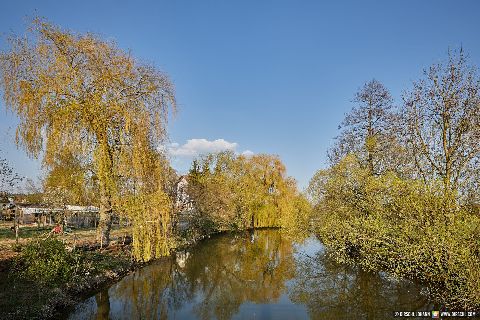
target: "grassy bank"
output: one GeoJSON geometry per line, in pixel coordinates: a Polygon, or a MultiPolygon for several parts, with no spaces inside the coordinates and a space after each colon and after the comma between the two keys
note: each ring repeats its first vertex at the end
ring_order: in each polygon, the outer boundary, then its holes
{"type": "Polygon", "coordinates": [[[95,242],[95,229],[89,229],[77,230],[72,233],[58,236],[47,235],[51,227],[22,227],[20,234],[19,246],[15,244],[14,234],[4,225],[0,230],[0,245],[2,249],[0,259],[0,319],[41,319],[54,318],[60,312],[73,306],[81,299],[114,282],[141,265],[132,261],[130,238],[125,236],[130,232],[128,228],[117,229],[112,232],[113,244],[105,249],[99,249],[95,242]]]}
{"type": "Polygon", "coordinates": [[[79,302],[79,298],[83,297],[119,279],[135,268],[134,264],[131,262],[130,255],[120,250],[120,252],[114,253],[97,252],[86,254],[83,258],[85,263],[96,266],[82,276],[79,275],[70,281],[54,284],[39,282],[35,279],[29,279],[3,273],[0,282],[1,295],[0,300],[0,318],[5,319],[43,319],[52,318],[56,316],[58,312],[74,305],[79,302]]]}

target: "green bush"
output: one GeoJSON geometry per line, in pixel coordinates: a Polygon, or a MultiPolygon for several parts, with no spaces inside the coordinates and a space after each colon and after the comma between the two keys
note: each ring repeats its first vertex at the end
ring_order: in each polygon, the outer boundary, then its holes
{"type": "Polygon", "coordinates": [[[32,241],[23,248],[20,256],[17,262],[16,267],[18,274],[22,277],[39,283],[51,287],[57,286],[65,283],[78,275],[81,270],[81,256],[76,253],[68,251],[60,240],[50,238],[45,240],[32,241]]]}
{"type": "Polygon", "coordinates": [[[316,208],[317,232],[329,251],[338,261],[358,264],[366,270],[384,270],[397,277],[413,279],[428,285],[433,298],[451,307],[476,308],[480,306],[480,218],[458,205],[453,195],[444,195],[441,183],[428,185],[418,180],[403,179],[393,174],[387,174],[380,176],[372,176],[350,156],[336,166],[317,176],[315,186],[322,190],[316,193],[318,202],[316,208]]]}

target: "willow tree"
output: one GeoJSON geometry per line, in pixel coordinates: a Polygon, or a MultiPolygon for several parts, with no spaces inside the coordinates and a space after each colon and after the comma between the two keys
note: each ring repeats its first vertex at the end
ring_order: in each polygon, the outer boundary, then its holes
{"type": "Polygon", "coordinates": [[[262,154],[249,157],[235,155],[231,152],[224,152],[208,155],[194,162],[188,178],[188,183],[187,191],[201,222],[210,222],[207,227],[220,230],[258,228],[265,227],[285,227],[285,229],[299,231],[308,224],[308,217],[310,209],[307,201],[297,190],[295,180],[287,176],[285,166],[277,156],[262,154]]]}
{"type": "MultiPolygon", "coordinates": [[[[119,181],[121,177],[119,168],[125,159],[140,158],[155,150],[155,144],[165,137],[168,112],[175,109],[174,87],[168,77],[151,65],[140,63],[128,53],[117,47],[115,43],[103,40],[92,34],[76,34],[62,29],[47,22],[35,19],[26,37],[13,36],[9,39],[10,49],[0,55],[1,82],[6,106],[21,118],[15,134],[17,144],[23,146],[30,156],[36,158],[42,156],[45,167],[52,168],[59,153],[68,152],[81,162],[91,164],[92,174],[85,179],[93,177],[98,179],[100,215],[98,237],[102,244],[108,245],[112,219],[112,211],[121,192],[119,181]]],[[[129,162],[134,166],[142,166],[142,161],[137,160],[129,162]]],[[[134,168],[130,171],[123,170],[123,174],[131,174],[141,168],[134,168]]]]}
{"type": "Polygon", "coordinates": [[[95,196],[98,192],[97,185],[95,177],[88,178],[88,168],[83,166],[81,162],[70,153],[60,152],[51,163],[51,168],[43,180],[43,186],[44,194],[49,201],[44,198],[43,201],[50,204],[55,204],[56,201],[62,199],[55,199],[58,193],[63,195],[58,198],[63,198],[64,204],[87,205],[91,205],[95,200],[95,196]]]}

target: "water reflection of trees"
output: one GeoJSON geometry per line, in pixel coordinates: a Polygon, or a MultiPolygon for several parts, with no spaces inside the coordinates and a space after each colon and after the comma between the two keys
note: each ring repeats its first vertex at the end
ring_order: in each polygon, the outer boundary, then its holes
{"type": "Polygon", "coordinates": [[[241,304],[247,301],[258,303],[266,303],[276,301],[285,290],[285,281],[294,277],[294,262],[291,242],[283,237],[280,232],[256,231],[252,237],[238,236],[232,238],[226,237],[213,241],[192,252],[192,263],[186,265],[186,273],[192,292],[202,292],[202,297],[193,309],[195,314],[202,319],[210,319],[214,317],[221,319],[228,319],[237,312],[241,304]]]}
{"type": "Polygon", "coordinates": [[[177,267],[174,259],[168,258],[143,268],[129,276],[110,288],[110,300],[115,302],[112,306],[113,318],[140,319],[168,319],[168,310],[178,309],[193,296],[189,293],[187,283],[184,276],[177,267]]]}
{"type": "Polygon", "coordinates": [[[305,304],[312,319],[383,319],[392,318],[394,311],[416,311],[429,309],[428,300],[421,293],[421,287],[408,281],[396,281],[388,278],[384,275],[365,272],[360,269],[339,264],[330,259],[322,252],[318,252],[315,256],[311,257],[304,255],[300,255],[296,262],[296,280],[289,293],[292,302],[305,304]]]}
{"type": "MultiPolygon", "coordinates": [[[[146,267],[119,282],[109,290],[110,298],[109,309],[114,318],[165,319],[181,312],[181,308],[191,308],[187,312],[201,319],[230,319],[244,302],[267,303],[275,301],[286,291],[285,282],[293,277],[295,268],[291,241],[283,237],[281,233],[264,230],[259,230],[252,234],[221,235],[203,243],[190,251],[185,264],[176,262],[175,258],[165,260],[146,267]]],[[[97,304],[101,301],[103,305],[97,305],[98,311],[106,309],[105,299],[97,299],[97,304]]]]}
{"type": "MultiPolygon", "coordinates": [[[[100,319],[179,319],[195,317],[201,319],[229,319],[239,312],[242,304],[249,302],[260,304],[272,304],[288,296],[296,304],[305,305],[312,319],[382,319],[391,318],[395,310],[411,311],[428,309],[427,301],[420,293],[420,287],[408,282],[392,281],[381,275],[368,273],[336,263],[324,255],[323,251],[307,256],[304,252],[305,246],[293,246],[291,241],[276,230],[259,230],[252,234],[221,235],[203,242],[185,254],[179,253],[177,257],[167,258],[144,268],[127,277],[93,299],[89,299],[81,318],[100,319]]],[[[322,246],[314,240],[313,247],[317,250],[322,246]]],[[[303,312],[300,317],[306,316],[303,312]]]]}

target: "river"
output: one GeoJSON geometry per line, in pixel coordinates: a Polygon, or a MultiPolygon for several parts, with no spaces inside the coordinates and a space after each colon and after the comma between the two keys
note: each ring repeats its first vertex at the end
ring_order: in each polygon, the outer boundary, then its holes
{"type": "Polygon", "coordinates": [[[280,230],[268,229],[251,232],[223,234],[214,236],[185,251],[179,252],[174,256],[153,263],[127,276],[117,283],[80,303],[69,316],[70,320],[79,319],[390,319],[395,311],[409,311],[432,310],[432,306],[422,293],[422,287],[411,282],[391,279],[382,273],[368,273],[361,270],[336,263],[327,257],[323,245],[313,236],[305,240],[295,241],[283,234],[280,230]]]}

